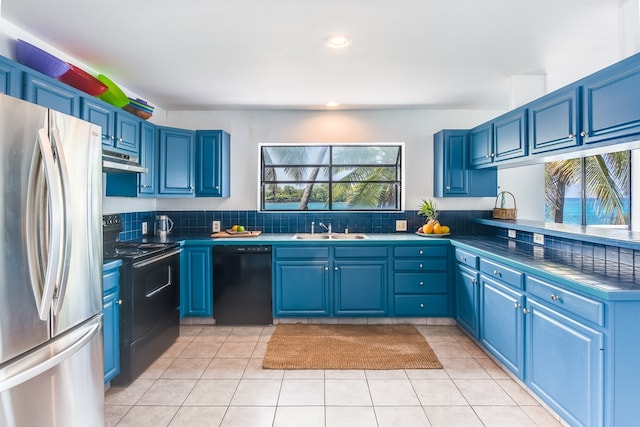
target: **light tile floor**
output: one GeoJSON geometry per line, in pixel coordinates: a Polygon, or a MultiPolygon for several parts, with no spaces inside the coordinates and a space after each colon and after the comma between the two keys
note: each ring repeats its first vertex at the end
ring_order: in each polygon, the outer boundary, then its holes
{"type": "Polygon", "coordinates": [[[455,326],[416,326],[429,342],[444,366],[443,370],[265,370],[260,367],[267,343],[275,327],[235,327],[182,325],[179,340],[139,378],[126,388],[111,387],[105,394],[106,426],[267,427],[344,427],[499,426],[560,426],[558,419],[545,409],[455,326]]]}

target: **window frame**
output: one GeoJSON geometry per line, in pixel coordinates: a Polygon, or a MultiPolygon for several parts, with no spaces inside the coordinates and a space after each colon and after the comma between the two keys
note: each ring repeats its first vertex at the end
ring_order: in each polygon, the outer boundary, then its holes
{"type": "Polygon", "coordinates": [[[382,213],[395,212],[403,212],[405,208],[405,142],[326,142],[304,143],[262,142],[258,144],[258,177],[257,211],[265,213],[275,213],[279,212],[290,213],[327,213],[378,212],[382,213]],[[263,147],[304,147],[306,146],[313,147],[329,147],[328,160],[327,164],[308,163],[304,164],[268,165],[273,168],[290,167],[299,167],[303,168],[320,167],[328,169],[328,176],[326,180],[303,180],[295,181],[290,179],[273,181],[265,181],[265,166],[263,158],[263,147]],[[334,209],[332,197],[333,186],[338,183],[355,183],[357,182],[378,183],[383,184],[396,183],[398,204],[396,209],[334,209]],[[327,186],[328,191],[329,209],[265,209],[265,187],[269,184],[278,184],[305,185],[311,182],[327,186]],[[363,163],[333,163],[332,154],[333,149],[337,147],[386,147],[399,147],[398,159],[395,165],[387,164],[363,163]],[[347,181],[334,181],[334,167],[344,168],[349,166],[358,167],[395,167],[397,171],[395,180],[347,181]]]}

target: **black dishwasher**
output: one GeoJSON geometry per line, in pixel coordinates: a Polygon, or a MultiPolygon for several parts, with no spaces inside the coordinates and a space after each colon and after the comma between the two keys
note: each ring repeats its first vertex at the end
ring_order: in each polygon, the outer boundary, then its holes
{"type": "Polygon", "coordinates": [[[272,323],[272,288],[271,284],[272,274],[272,247],[267,245],[225,245],[213,246],[213,274],[214,316],[217,325],[263,325],[272,323]]]}

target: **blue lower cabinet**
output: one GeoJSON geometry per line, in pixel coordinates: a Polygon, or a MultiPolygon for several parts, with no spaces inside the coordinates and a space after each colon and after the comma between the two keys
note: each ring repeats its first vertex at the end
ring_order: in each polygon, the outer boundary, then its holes
{"type": "Polygon", "coordinates": [[[459,265],[458,264],[456,272],[456,317],[457,323],[468,331],[473,337],[478,338],[479,326],[479,313],[480,309],[479,292],[480,288],[479,273],[475,270],[459,265]]]}
{"type": "Polygon", "coordinates": [[[523,379],[524,359],[523,314],[524,295],[517,291],[481,274],[480,341],[492,353],[509,369],[519,378],[523,379]]]}
{"type": "Polygon", "coordinates": [[[212,279],[212,247],[198,246],[196,247],[184,247],[181,257],[181,316],[200,317],[213,317],[213,286],[216,286],[212,279]]]}
{"type": "Polygon", "coordinates": [[[330,301],[329,273],[328,260],[288,260],[286,261],[275,261],[274,266],[274,316],[329,316],[331,312],[330,301]]]}
{"type": "MultiPolygon", "coordinates": [[[[527,375],[526,384],[564,419],[571,425],[596,426],[604,425],[604,351],[604,334],[529,298],[527,305],[528,313],[526,317],[527,375]]],[[[638,393],[635,389],[629,393],[638,393]]],[[[618,425],[632,425],[623,423],[618,425]]]]}
{"type": "Polygon", "coordinates": [[[383,316],[387,315],[387,259],[383,261],[335,261],[334,266],[334,291],[335,315],[383,316]]]}
{"type": "Polygon", "coordinates": [[[108,262],[103,265],[103,328],[104,350],[104,384],[108,383],[112,379],[119,374],[120,370],[119,325],[119,309],[120,305],[119,292],[119,269],[122,264],[121,260],[108,262]]]}

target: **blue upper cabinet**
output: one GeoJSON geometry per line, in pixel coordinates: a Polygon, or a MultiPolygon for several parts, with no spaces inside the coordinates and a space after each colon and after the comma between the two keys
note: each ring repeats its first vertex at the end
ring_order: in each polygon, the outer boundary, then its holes
{"type": "Polygon", "coordinates": [[[0,93],[19,98],[21,95],[21,71],[19,65],[12,61],[0,56],[0,93]]]}
{"type": "Polygon", "coordinates": [[[114,113],[113,109],[102,102],[93,98],[82,97],[81,104],[82,109],[81,114],[81,118],[101,127],[102,137],[102,145],[106,148],[111,148],[115,146],[114,123],[114,113]]]}
{"type": "Polygon", "coordinates": [[[635,56],[602,71],[582,81],[582,101],[583,127],[582,131],[585,145],[613,139],[620,141],[637,139],[640,132],[640,55],[635,56]]]}
{"type": "Polygon", "coordinates": [[[444,130],[434,135],[434,197],[492,197],[497,195],[497,173],[496,168],[472,170],[467,166],[467,151],[469,140],[469,132],[464,130],[444,130]]]}
{"type": "Polygon", "coordinates": [[[582,143],[579,134],[579,88],[574,85],[554,92],[531,103],[528,108],[529,126],[529,149],[532,154],[578,146],[582,143]]]}
{"type": "Polygon", "coordinates": [[[159,127],[159,165],[158,176],[159,180],[158,191],[158,196],[171,197],[194,197],[195,193],[195,188],[194,184],[195,178],[194,157],[195,147],[195,132],[182,129],[163,127],[159,127]]]}
{"type": "Polygon", "coordinates": [[[78,117],[80,112],[80,99],[79,92],[67,85],[54,80],[35,71],[25,71],[23,74],[23,86],[24,90],[22,98],[27,101],[67,114],[78,117]]]}
{"type": "Polygon", "coordinates": [[[501,116],[493,121],[494,136],[492,156],[492,160],[496,162],[527,156],[528,145],[527,130],[527,109],[521,108],[501,116]]]}
{"type": "Polygon", "coordinates": [[[119,110],[95,98],[82,97],[81,104],[82,105],[81,118],[102,127],[102,147],[118,152],[131,155],[138,156],[140,151],[140,123],[142,120],[122,110],[119,110]]]}
{"type": "Polygon", "coordinates": [[[204,130],[196,132],[196,187],[195,191],[197,197],[230,197],[230,135],[222,130],[204,130]]]}
{"type": "Polygon", "coordinates": [[[493,139],[493,127],[492,123],[485,123],[469,131],[469,144],[470,148],[469,153],[469,162],[471,166],[476,166],[488,164],[492,163],[493,139]]]}
{"type": "Polygon", "coordinates": [[[155,195],[156,187],[157,168],[155,163],[156,155],[156,127],[150,123],[143,122],[141,125],[140,137],[141,135],[140,146],[140,162],[141,166],[146,168],[149,172],[137,174],[138,182],[138,197],[152,197],[155,195]]]}

